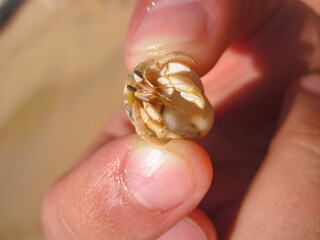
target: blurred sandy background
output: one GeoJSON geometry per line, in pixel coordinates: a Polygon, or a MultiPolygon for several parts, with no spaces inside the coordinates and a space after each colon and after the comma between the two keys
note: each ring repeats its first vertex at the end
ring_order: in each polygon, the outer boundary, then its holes
{"type": "MultiPolygon", "coordinates": [[[[34,240],[43,239],[39,217],[42,198],[45,191],[55,179],[66,171],[75,162],[107,120],[122,104],[122,88],[127,75],[123,58],[123,44],[133,5],[133,0],[92,0],[88,1],[70,0],[29,0],[21,4],[18,9],[0,29],[0,240],[34,240]]],[[[0,6],[5,1],[0,0],[0,6]]]]}
{"type": "MultiPolygon", "coordinates": [[[[42,198],[45,191],[55,179],[66,171],[76,161],[108,119],[122,104],[122,88],[127,75],[123,60],[123,44],[133,5],[133,0],[29,0],[24,2],[0,30],[0,240],[43,240],[39,218],[42,198]]],[[[319,0],[307,0],[312,4],[319,4],[319,0]]],[[[0,0],[0,6],[5,2],[18,0],[0,0]]]]}

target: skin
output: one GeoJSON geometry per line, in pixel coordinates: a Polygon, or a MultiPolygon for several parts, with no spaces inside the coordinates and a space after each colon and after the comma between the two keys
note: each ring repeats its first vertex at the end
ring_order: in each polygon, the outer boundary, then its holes
{"type": "MultiPolygon", "coordinates": [[[[194,57],[200,63],[195,70],[201,75],[207,74],[202,78],[205,92],[215,111],[215,124],[209,135],[198,143],[185,140],[174,140],[163,146],[155,146],[142,141],[133,134],[134,130],[123,109],[108,123],[96,141],[83,157],[83,161],[55,183],[45,197],[42,216],[44,229],[47,239],[156,239],[161,235],[161,239],[270,239],[320,239],[320,233],[320,74],[320,18],[307,3],[290,0],[204,0],[181,5],[148,12],[146,7],[153,9],[150,1],[140,0],[137,4],[128,32],[125,49],[126,53],[125,59],[129,70],[133,69],[141,60],[157,53],[175,51],[184,52],[194,57]],[[151,45],[158,48],[149,50],[151,45]]],[[[313,9],[320,9],[319,3],[314,2],[313,9]]],[[[165,0],[158,0],[155,6],[160,5],[165,0]]]]}

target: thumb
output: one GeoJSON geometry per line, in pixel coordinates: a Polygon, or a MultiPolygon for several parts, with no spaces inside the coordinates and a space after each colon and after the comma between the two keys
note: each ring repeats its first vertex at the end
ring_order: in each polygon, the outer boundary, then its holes
{"type": "Polygon", "coordinates": [[[165,145],[157,146],[148,144],[133,135],[129,135],[108,143],[92,156],[78,165],[56,183],[47,193],[44,201],[42,215],[43,223],[47,239],[59,239],[63,240],[82,239],[155,239],[193,210],[205,194],[211,182],[212,173],[210,159],[202,148],[193,142],[184,140],[172,141],[165,145]]]}

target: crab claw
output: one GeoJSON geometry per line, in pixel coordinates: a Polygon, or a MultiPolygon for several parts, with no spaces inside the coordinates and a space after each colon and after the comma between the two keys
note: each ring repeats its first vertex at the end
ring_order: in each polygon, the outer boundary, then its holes
{"type": "Polygon", "coordinates": [[[182,98],[186,99],[187,101],[195,103],[200,109],[203,109],[205,105],[205,101],[203,95],[203,91],[198,87],[202,85],[200,78],[195,79],[196,76],[192,70],[186,65],[180,62],[169,62],[164,64],[161,69],[159,74],[160,76],[157,81],[161,85],[164,92],[171,96],[175,90],[179,92],[182,98]]]}

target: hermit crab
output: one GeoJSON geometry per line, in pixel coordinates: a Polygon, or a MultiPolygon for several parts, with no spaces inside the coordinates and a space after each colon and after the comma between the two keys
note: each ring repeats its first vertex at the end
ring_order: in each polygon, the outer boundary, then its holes
{"type": "Polygon", "coordinates": [[[213,122],[213,112],[210,104],[204,94],[203,86],[199,77],[190,67],[198,64],[193,58],[183,53],[176,52],[172,52],[160,58],[147,60],[141,63],[130,73],[126,82],[124,91],[125,105],[126,110],[131,121],[135,127],[137,134],[146,141],[154,143],[165,143],[172,139],[181,138],[193,139],[200,138],[207,134],[211,127],[213,122]]]}

